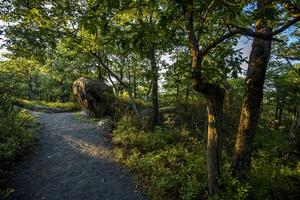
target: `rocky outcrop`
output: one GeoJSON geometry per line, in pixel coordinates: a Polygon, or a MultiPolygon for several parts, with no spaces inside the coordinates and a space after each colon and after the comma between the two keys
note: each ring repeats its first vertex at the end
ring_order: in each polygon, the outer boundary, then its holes
{"type": "Polygon", "coordinates": [[[82,110],[86,112],[89,116],[96,117],[101,117],[105,116],[110,115],[113,113],[113,109],[115,102],[115,98],[114,96],[112,87],[98,81],[93,80],[86,78],[82,77],[74,81],[72,89],[73,89],[73,93],[77,100],[81,106],[82,110]]]}

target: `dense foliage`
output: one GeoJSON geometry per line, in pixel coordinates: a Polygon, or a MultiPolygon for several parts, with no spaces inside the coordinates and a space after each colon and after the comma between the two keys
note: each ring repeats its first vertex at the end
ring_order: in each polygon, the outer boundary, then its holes
{"type": "MultiPolygon", "coordinates": [[[[117,159],[135,173],[141,187],[151,199],[204,199],[208,198],[207,189],[206,159],[205,144],[206,137],[203,133],[205,129],[194,128],[205,124],[205,106],[202,102],[194,103],[187,104],[187,113],[183,111],[181,106],[177,107],[177,114],[165,114],[163,124],[153,129],[149,129],[149,124],[145,123],[145,120],[140,121],[135,119],[130,116],[125,116],[118,122],[117,126],[113,132],[113,143],[115,147],[115,154],[117,159]],[[196,107],[201,110],[200,114],[191,108],[196,107]],[[181,120],[183,119],[190,119],[189,121],[181,120]],[[178,118],[182,119],[178,122],[178,118]]],[[[232,152],[232,145],[234,142],[234,135],[227,135],[225,146],[222,156],[225,161],[222,168],[222,193],[215,199],[297,199],[300,191],[300,164],[298,154],[294,152],[293,138],[291,139],[286,133],[288,127],[278,130],[268,124],[274,120],[272,116],[266,114],[261,121],[258,130],[258,135],[254,143],[255,151],[250,172],[247,175],[246,180],[242,181],[234,177],[232,174],[230,159],[232,152]]],[[[232,122],[236,121],[238,116],[228,110],[227,117],[227,121],[232,122]]],[[[225,126],[225,133],[232,133],[236,126],[225,126]]],[[[232,101],[230,106],[234,106],[232,101]]]]}

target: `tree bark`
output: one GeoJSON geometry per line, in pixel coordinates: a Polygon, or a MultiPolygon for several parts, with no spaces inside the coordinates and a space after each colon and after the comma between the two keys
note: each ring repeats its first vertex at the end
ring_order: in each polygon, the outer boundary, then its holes
{"type": "Polygon", "coordinates": [[[190,90],[189,92],[190,88],[189,84],[187,84],[186,89],[185,101],[188,102],[189,96],[189,94],[190,90]]]}
{"type": "Polygon", "coordinates": [[[293,149],[297,152],[300,152],[300,109],[299,107],[295,107],[295,111],[293,123],[292,122],[291,128],[289,134],[289,136],[291,140],[293,145],[293,149]]]}
{"type": "Polygon", "coordinates": [[[208,104],[208,122],[207,133],[208,137],[207,144],[207,165],[209,194],[213,195],[218,193],[220,189],[219,187],[220,167],[220,161],[222,145],[222,132],[223,110],[223,104],[224,96],[216,94],[207,94],[206,97],[208,104]]]}
{"type": "Polygon", "coordinates": [[[134,98],[137,98],[137,80],[135,79],[137,79],[135,75],[133,78],[133,92],[134,98]]]}
{"type": "Polygon", "coordinates": [[[277,97],[276,100],[275,116],[275,127],[278,120],[279,112],[279,106],[280,102],[279,101],[279,97],[277,97]]]}
{"type": "Polygon", "coordinates": [[[277,100],[277,102],[275,114],[275,128],[278,130],[282,123],[282,116],[286,101],[286,92],[282,93],[284,94],[280,94],[282,95],[281,99],[278,95],[277,100]]]}
{"type": "Polygon", "coordinates": [[[152,102],[152,117],[151,121],[152,125],[156,125],[158,122],[158,84],[158,68],[156,62],[155,52],[155,48],[153,47],[151,47],[149,53],[149,57],[151,65],[152,78],[151,82],[152,86],[151,96],[152,102]]]}
{"type": "MultiPolygon", "coordinates": [[[[257,38],[254,38],[252,46],[246,80],[245,81],[246,85],[246,89],[242,107],[241,112],[240,120],[235,146],[235,156],[233,166],[234,174],[242,178],[244,173],[248,171],[251,162],[252,144],[255,135],[255,131],[258,123],[260,106],[262,102],[263,94],[263,88],[267,66],[269,61],[271,50],[271,40],[265,40],[257,38]]],[[[273,32],[269,26],[270,20],[268,20],[268,17],[272,18],[273,9],[272,8],[272,0],[258,0],[258,9],[259,17],[256,22],[256,32],[266,34],[270,34],[273,32]]]]}

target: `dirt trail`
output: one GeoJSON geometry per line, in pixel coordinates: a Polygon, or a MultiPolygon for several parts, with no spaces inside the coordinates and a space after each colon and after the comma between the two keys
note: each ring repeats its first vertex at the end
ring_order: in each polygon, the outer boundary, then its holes
{"type": "Polygon", "coordinates": [[[116,163],[114,159],[109,137],[107,133],[103,131],[93,123],[84,122],[78,119],[71,113],[58,113],[56,114],[38,114],[38,119],[42,127],[38,142],[33,148],[31,153],[26,157],[24,161],[17,166],[12,180],[12,184],[16,191],[11,195],[10,199],[27,200],[125,200],[146,199],[137,189],[132,176],[128,171],[116,163]]]}

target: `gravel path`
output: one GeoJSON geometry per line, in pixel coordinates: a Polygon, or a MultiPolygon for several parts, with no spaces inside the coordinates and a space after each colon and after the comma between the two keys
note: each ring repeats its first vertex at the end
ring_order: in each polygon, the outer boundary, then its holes
{"type": "Polygon", "coordinates": [[[38,119],[41,124],[42,128],[37,145],[33,147],[32,151],[23,162],[18,164],[14,173],[12,180],[12,184],[16,190],[9,199],[16,200],[114,200],[127,200],[146,199],[138,190],[134,182],[133,178],[126,169],[117,164],[114,159],[109,137],[108,133],[104,132],[93,123],[85,122],[78,119],[71,113],[44,114],[38,113],[38,119]]]}

